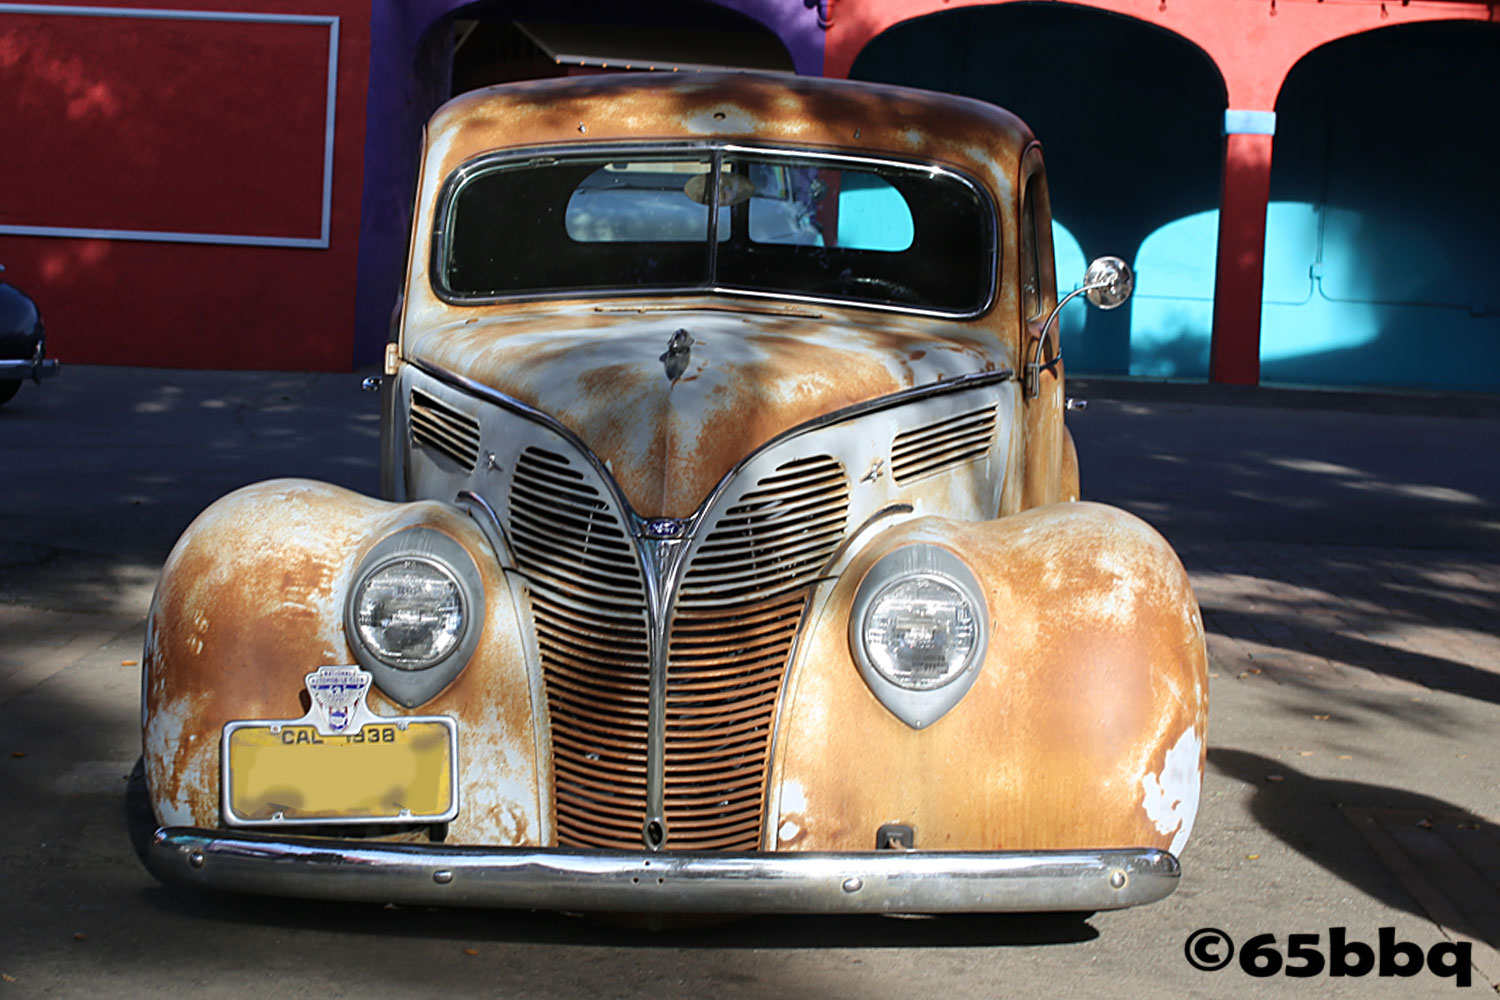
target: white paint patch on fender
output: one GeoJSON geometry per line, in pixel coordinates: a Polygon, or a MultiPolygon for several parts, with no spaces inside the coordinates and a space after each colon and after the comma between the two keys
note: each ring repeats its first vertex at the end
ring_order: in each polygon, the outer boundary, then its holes
{"type": "Polygon", "coordinates": [[[778,845],[794,843],[804,831],[797,819],[805,819],[804,814],[807,806],[805,793],[800,783],[793,781],[783,782],[777,811],[782,820],[777,831],[778,845]]]}
{"type": "Polygon", "coordinates": [[[1194,727],[1189,727],[1168,751],[1160,775],[1148,773],[1141,778],[1144,794],[1143,807],[1158,831],[1164,834],[1175,833],[1169,849],[1174,856],[1179,855],[1191,832],[1199,803],[1201,787],[1200,763],[1202,752],[1202,742],[1194,727]]]}
{"type": "Polygon", "coordinates": [[[217,789],[213,788],[215,775],[206,774],[202,755],[190,754],[180,763],[179,741],[195,714],[190,701],[185,697],[158,705],[144,731],[143,754],[152,805],[158,822],[163,826],[212,825],[212,817],[195,815],[193,802],[218,802],[217,789]],[[168,779],[174,769],[181,769],[174,787],[168,779]],[[167,792],[175,788],[175,797],[167,798],[167,792]]]}

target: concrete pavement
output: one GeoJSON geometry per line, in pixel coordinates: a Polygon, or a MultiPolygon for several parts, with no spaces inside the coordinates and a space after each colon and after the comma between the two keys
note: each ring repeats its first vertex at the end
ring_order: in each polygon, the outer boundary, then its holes
{"type": "Polygon", "coordinates": [[[1426,951],[1451,941],[1472,945],[1474,990],[1500,980],[1500,745],[1500,407],[1493,400],[1334,395],[1075,381],[1091,408],[1069,418],[1080,448],[1086,496],[1127,507],[1156,524],[1177,547],[1194,580],[1211,638],[1209,768],[1181,889],[1164,903],[1075,923],[987,917],[918,920],[767,918],[652,937],[552,915],[416,911],[195,895],[158,886],[137,864],[126,835],[124,784],[138,752],[137,662],[154,573],[177,536],[201,507],[241,484],[280,475],[310,475],[372,493],[377,480],[378,407],[354,375],[178,372],[75,366],[44,387],[26,386],[0,415],[0,803],[8,818],[0,849],[0,996],[359,996],[506,995],[907,997],[928,990],[954,996],[1237,996],[1310,988],[1332,995],[1448,996],[1454,981],[1433,974],[1254,978],[1236,964],[1212,973],[1190,967],[1183,947],[1194,930],[1219,927],[1239,944],[1269,932],[1285,956],[1289,935],[1316,933],[1327,957],[1331,927],[1374,947],[1383,928],[1426,951]]]}

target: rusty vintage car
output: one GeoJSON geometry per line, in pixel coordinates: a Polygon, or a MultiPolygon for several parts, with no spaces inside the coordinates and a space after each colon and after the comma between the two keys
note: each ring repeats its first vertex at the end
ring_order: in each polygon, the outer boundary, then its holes
{"type": "MultiPolygon", "coordinates": [[[[403,311],[384,371],[384,500],[307,480],[266,481],[226,496],[195,520],[167,560],[153,601],[144,660],[144,762],[158,829],[147,862],[162,880],[211,888],[353,900],[637,913],[1096,911],[1158,900],[1174,890],[1199,799],[1206,723],[1205,646],[1199,610],[1179,560],[1157,532],[1122,510],[1080,501],[1054,322],[1057,305],[1041,147],[1017,117],[975,100],[880,86],[779,76],[638,74],[507,85],[458,97],[437,112],[427,131],[403,311]]],[[[1128,268],[1104,259],[1079,289],[1107,307],[1128,295],[1128,268]]]]}

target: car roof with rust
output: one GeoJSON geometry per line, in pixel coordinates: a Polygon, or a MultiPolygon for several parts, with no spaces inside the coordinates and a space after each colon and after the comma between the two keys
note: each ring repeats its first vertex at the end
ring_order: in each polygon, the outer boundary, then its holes
{"type": "Polygon", "coordinates": [[[667,141],[754,142],[801,148],[838,150],[947,164],[980,176],[1015,177],[1017,162],[1034,137],[1023,121],[1003,109],[969,98],[893,86],[781,74],[647,72],[540,80],[485,88],[456,97],[433,115],[428,134],[429,147],[442,176],[484,152],[537,145],[667,141]]]}

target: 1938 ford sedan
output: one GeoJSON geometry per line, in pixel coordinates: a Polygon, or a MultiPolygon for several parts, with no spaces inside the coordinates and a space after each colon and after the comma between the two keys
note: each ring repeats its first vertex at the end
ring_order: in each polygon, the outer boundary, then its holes
{"type": "MultiPolygon", "coordinates": [[[[144,662],[144,760],[158,830],[147,863],[161,879],[213,888],[356,900],[632,912],[911,912],[1112,909],[1170,894],[1196,811],[1204,757],[1206,686],[1202,619],[1180,563],[1161,536],[1122,510],[1081,502],[1053,321],[1057,306],[1041,148],[1018,119],[987,104],[937,94],[792,77],[629,75],[509,85],[454,99],[427,130],[400,332],[386,359],[383,501],[304,479],[265,482],[224,497],[195,520],[167,560],[153,601],[144,662]]],[[[1128,295],[1128,269],[1104,260],[1080,289],[1107,307],[1128,295]]]]}

